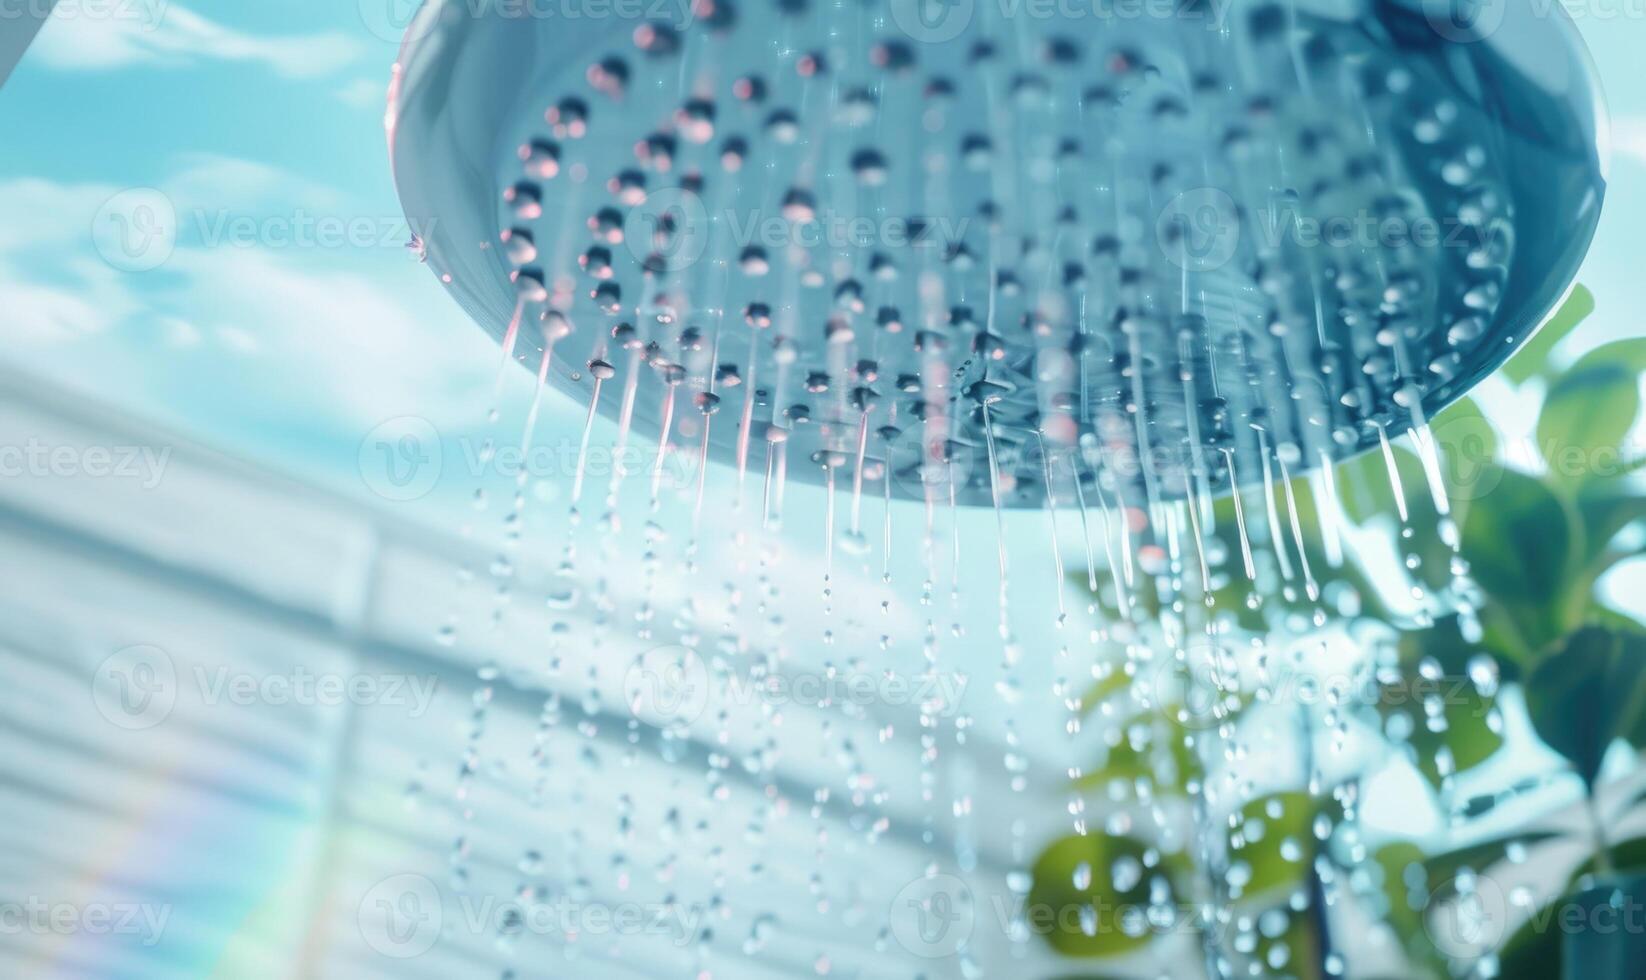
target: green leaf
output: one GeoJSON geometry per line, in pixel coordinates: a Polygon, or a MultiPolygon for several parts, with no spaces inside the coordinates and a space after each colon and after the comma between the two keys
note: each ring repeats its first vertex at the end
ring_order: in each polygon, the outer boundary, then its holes
{"type": "Polygon", "coordinates": [[[1233,968],[1228,975],[1262,977],[1277,980],[1324,980],[1326,976],[1322,968],[1319,921],[1312,907],[1301,910],[1286,908],[1270,909],[1270,913],[1285,916],[1285,928],[1276,935],[1268,935],[1260,929],[1255,932],[1254,947],[1245,953],[1243,944],[1224,944],[1220,952],[1231,961],[1233,968]]]}
{"type": "Polygon", "coordinates": [[[1557,592],[1567,573],[1572,540],[1571,522],[1559,498],[1545,485],[1533,477],[1507,469],[1501,475],[1496,490],[1472,507],[1463,527],[1462,548],[1474,578],[1492,597],[1507,600],[1546,599],[1557,592]]]}
{"type": "Polygon", "coordinates": [[[1099,705],[1125,690],[1131,685],[1133,678],[1124,670],[1124,665],[1111,660],[1107,662],[1109,673],[1093,682],[1081,696],[1080,711],[1083,716],[1096,709],[1099,705]]]}
{"type": "Polygon", "coordinates": [[[1463,525],[1461,550],[1475,582],[1509,615],[1526,651],[1535,654],[1562,632],[1563,600],[1572,574],[1573,528],[1566,504],[1545,484],[1524,474],[1504,469],[1493,492],[1472,504],[1463,525]]]}
{"type": "Polygon", "coordinates": [[[1646,633],[1646,624],[1631,615],[1601,605],[1597,603],[1591,603],[1581,615],[1581,624],[1587,626],[1598,626],[1609,630],[1627,633],[1646,633]]]}
{"type": "MultiPolygon", "coordinates": [[[[1336,482],[1345,512],[1356,524],[1365,524],[1377,518],[1399,512],[1386,458],[1378,447],[1338,465],[1336,482]]],[[[1433,504],[1422,462],[1412,450],[1403,445],[1391,445],[1401,489],[1408,513],[1420,526],[1424,526],[1423,516],[1433,511],[1433,504]]],[[[1391,439],[1399,433],[1391,433],[1391,439]]]]}
{"type": "Polygon", "coordinates": [[[1427,875],[1424,870],[1426,858],[1420,847],[1408,841],[1396,841],[1380,848],[1373,853],[1373,860],[1380,870],[1383,897],[1387,904],[1385,918],[1411,954],[1432,954],[1433,950],[1422,933],[1423,917],[1428,897],[1427,875]]]}
{"type": "Polygon", "coordinates": [[[1612,364],[1621,366],[1637,375],[1646,373],[1646,338],[1636,337],[1605,344],[1587,351],[1570,367],[1569,372],[1581,371],[1600,364],[1612,364]]]}
{"type": "Polygon", "coordinates": [[[1037,859],[1032,870],[1033,881],[1026,912],[1029,927],[1062,955],[1082,957],[1112,957],[1137,949],[1150,941],[1152,933],[1126,917],[1141,914],[1150,906],[1151,887],[1158,878],[1171,885],[1170,869],[1181,862],[1160,856],[1158,850],[1134,838],[1098,834],[1066,837],[1052,843],[1037,859]],[[1118,876],[1127,887],[1118,890],[1114,885],[1118,876]],[[1117,875],[1117,864],[1126,873],[1117,875]]]}
{"type": "MultiPolygon", "coordinates": [[[[1404,633],[1399,640],[1401,680],[1380,688],[1379,710],[1387,727],[1390,719],[1403,715],[1415,766],[1431,785],[1440,790],[1449,774],[1462,772],[1480,765],[1502,748],[1503,738],[1490,722],[1496,709],[1496,695],[1483,694],[1469,677],[1469,662],[1475,657],[1488,654],[1463,638],[1456,617],[1446,617],[1428,629],[1404,633]]],[[[1515,665],[1499,660],[1500,682],[1504,673],[1513,678],[1515,665]]]]}
{"type": "Polygon", "coordinates": [[[1116,781],[1131,783],[1144,778],[1153,783],[1156,772],[1153,757],[1154,736],[1146,727],[1134,725],[1121,726],[1119,741],[1109,746],[1100,765],[1085,774],[1077,781],[1077,785],[1083,787],[1105,786],[1116,781]],[[1138,731],[1146,733],[1139,737],[1130,733],[1138,731]]]}
{"type": "Polygon", "coordinates": [[[1334,950],[1341,951],[1345,944],[1343,937],[1327,936],[1331,929],[1312,889],[1314,865],[1324,846],[1315,832],[1317,819],[1324,815],[1334,825],[1343,819],[1343,809],[1336,799],[1315,797],[1298,790],[1264,796],[1245,805],[1228,831],[1230,898],[1243,916],[1285,916],[1285,928],[1277,934],[1259,929],[1255,947],[1245,956],[1239,944],[1224,943],[1224,951],[1235,959],[1234,975],[1256,975],[1324,980],[1322,953],[1330,937],[1334,950]]]}
{"type": "Polygon", "coordinates": [[[1595,310],[1594,297],[1587,288],[1580,284],[1574,286],[1566,301],[1500,370],[1511,381],[1519,386],[1532,377],[1549,371],[1548,358],[1554,347],[1595,310]]]}
{"type": "Polygon", "coordinates": [[[1561,649],[1538,665],[1529,678],[1524,692],[1533,723],[1543,741],[1570,761],[1587,784],[1593,788],[1605,753],[1614,741],[1621,739],[1638,748],[1646,744],[1646,636],[1587,626],[1568,637],[1561,649]]]}
{"type": "Polygon", "coordinates": [[[1247,491],[1242,498],[1245,519],[1260,578],[1271,571],[1264,560],[1265,554],[1282,553],[1293,570],[1298,587],[1290,589],[1268,588],[1248,580],[1244,564],[1239,522],[1232,497],[1226,496],[1214,502],[1214,534],[1227,558],[1213,593],[1215,607],[1248,632],[1265,632],[1278,625],[1277,613],[1313,613],[1318,603],[1301,587],[1303,559],[1329,602],[1338,598],[1337,592],[1325,592],[1332,584],[1353,594],[1359,615],[1384,619],[1388,615],[1376,586],[1368,579],[1348,540],[1338,537],[1344,553],[1342,562],[1334,567],[1329,557],[1321,514],[1310,480],[1301,476],[1292,480],[1289,495],[1285,483],[1276,482],[1273,489],[1280,526],[1271,538],[1263,492],[1247,491]],[[1263,602],[1255,609],[1247,601],[1256,592],[1263,602]],[[1291,517],[1294,503],[1298,524],[1294,532],[1291,517]]]}
{"type": "MultiPolygon", "coordinates": [[[[1426,658],[1434,660],[1447,677],[1467,678],[1470,661],[1478,654],[1492,652],[1487,644],[1471,642],[1464,636],[1462,619],[1456,613],[1436,618],[1431,627],[1403,632],[1397,640],[1397,648],[1403,671],[1415,671],[1426,658]]],[[[1518,666],[1512,663],[1502,663],[1499,656],[1500,681],[1507,682],[1517,679],[1518,666]]]]}
{"type": "MultiPolygon", "coordinates": [[[[1220,614],[1233,617],[1237,626],[1248,632],[1264,632],[1269,629],[1271,612],[1283,610],[1291,600],[1278,589],[1265,589],[1248,577],[1245,561],[1246,549],[1252,552],[1255,571],[1262,577],[1270,572],[1263,559],[1275,549],[1290,548],[1291,532],[1289,522],[1279,528],[1270,528],[1262,502],[1262,489],[1239,491],[1242,511],[1237,513],[1234,494],[1225,495],[1214,502],[1210,533],[1221,545],[1222,563],[1212,569],[1213,577],[1211,596],[1220,614]],[[1264,605],[1254,608],[1247,601],[1255,593],[1264,600],[1264,605]],[[1241,539],[1241,513],[1245,518],[1246,540],[1241,539]]],[[[1316,532],[1319,523],[1302,525],[1306,534],[1316,532]]],[[[1284,493],[1277,482],[1274,493],[1284,493]]]]}
{"type": "Polygon", "coordinates": [[[1584,526],[1584,550],[1581,563],[1586,569],[1603,554],[1613,538],[1630,525],[1646,518],[1646,495],[1629,477],[1612,477],[1587,480],[1581,484],[1575,496],[1575,506],[1584,526]]]}
{"type": "MultiPolygon", "coordinates": [[[[1233,571],[1224,570],[1221,582],[1212,589],[1211,597],[1218,612],[1226,616],[1231,616],[1239,629],[1248,633],[1266,633],[1271,629],[1270,613],[1296,605],[1277,590],[1263,597],[1261,605],[1253,606],[1249,601],[1249,596],[1260,592],[1260,587],[1246,577],[1242,566],[1237,565],[1233,571]]],[[[1236,561],[1241,562],[1236,544],[1236,561]]]]}
{"type": "Polygon", "coordinates": [[[1454,879],[1465,870],[1484,872],[1506,858],[1509,847],[1516,844],[1528,847],[1554,840],[1561,835],[1547,831],[1531,831],[1480,843],[1430,856],[1423,861],[1427,879],[1431,884],[1431,888],[1440,886],[1454,879]]]}
{"type": "Polygon", "coordinates": [[[1439,684],[1426,682],[1408,687],[1383,690],[1384,702],[1397,702],[1401,706],[1386,713],[1404,712],[1411,720],[1410,734],[1405,738],[1412,751],[1412,761],[1427,782],[1438,790],[1443,787],[1449,774],[1463,772],[1482,764],[1503,745],[1503,737],[1491,728],[1489,721],[1495,702],[1482,697],[1465,681],[1446,679],[1439,684]],[[1424,696],[1419,690],[1433,691],[1432,696],[1442,698],[1442,714],[1428,719],[1419,702],[1424,696]]]}
{"type": "MultiPolygon", "coordinates": [[[[1110,620],[1127,619],[1130,614],[1120,608],[1113,584],[1113,574],[1106,566],[1097,570],[1096,580],[1098,585],[1097,593],[1091,593],[1090,578],[1085,570],[1076,570],[1069,574],[1070,581],[1081,594],[1090,595],[1110,620]]],[[[1138,613],[1146,620],[1151,620],[1159,615],[1161,604],[1152,580],[1147,576],[1139,574],[1133,585],[1126,591],[1134,602],[1138,613]]],[[[1100,549],[1097,556],[1102,561],[1100,549]]],[[[1094,528],[1093,534],[1100,533],[1094,528]]]]}
{"type": "Polygon", "coordinates": [[[1561,977],[1561,937],[1558,931],[1547,927],[1547,921],[1541,918],[1548,910],[1540,910],[1533,918],[1525,923],[1510,938],[1499,955],[1499,980],[1551,980],[1561,977]]]}
{"type": "Polygon", "coordinates": [[[1373,858],[1381,873],[1382,892],[1388,906],[1385,918],[1401,940],[1409,956],[1428,965],[1442,976],[1447,976],[1445,952],[1436,946],[1435,937],[1425,921],[1432,903],[1450,901],[1457,896],[1456,882],[1465,868],[1477,874],[1486,872],[1505,858],[1511,844],[1530,846],[1556,838],[1556,833],[1534,832],[1485,842],[1427,857],[1416,844],[1400,840],[1374,851],[1373,858]]]}
{"type": "Polygon", "coordinates": [[[1203,775],[1203,768],[1188,741],[1191,733],[1176,720],[1178,708],[1171,704],[1162,704],[1158,709],[1144,712],[1126,723],[1113,728],[1117,741],[1109,746],[1102,763],[1075,781],[1075,787],[1084,789],[1108,787],[1118,781],[1132,787],[1140,781],[1146,782],[1156,796],[1186,796],[1189,782],[1203,775]]]}
{"type": "Polygon", "coordinates": [[[1645,882],[1638,876],[1606,888],[1565,896],[1537,910],[1506,943],[1500,957],[1500,977],[1504,980],[1546,980],[1557,977],[1582,980],[1640,975],[1638,965],[1646,955],[1646,934],[1642,933],[1631,910],[1640,908],[1645,882]],[[1616,914],[1597,915],[1594,910],[1597,902],[1609,902],[1617,889],[1621,888],[1625,897],[1616,914]]]}
{"type": "Polygon", "coordinates": [[[1230,831],[1229,859],[1231,879],[1244,882],[1237,888],[1231,885],[1231,899],[1237,901],[1246,896],[1267,896],[1282,903],[1289,893],[1303,886],[1320,844],[1313,830],[1316,816],[1324,811],[1329,816],[1341,816],[1341,811],[1330,799],[1322,800],[1301,792],[1284,792],[1256,799],[1242,808],[1239,821],[1230,831]]]}
{"type": "MultiPolygon", "coordinates": [[[[1619,843],[1613,843],[1606,849],[1614,870],[1622,872],[1638,872],[1646,870],[1646,837],[1638,837],[1619,843]]],[[[1571,874],[1568,887],[1576,888],[1583,878],[1600,873],[1596,857],[1590,857],[1571,874]]]]}
{"type": "Polygon", "coordinates": [[[1413,535],[1401,542],[1402,551],[1420,560],[1414,576],[1431,589],[1440,589],[1451,581],[1451,550],[1436,531],[1441,520],[1425,468],[1418,454],[1406,445],[1391,445],[1401,500],[1397,501],[1387,460],[1380,449],[1375,449],[1338,466],[1336,482],[1345,512],[1356,524],[1365,525],[1378,520],[1398,520],[1403,502],[1407,526],[1413,529],[1413,535]]]}
{"type": "Polygon", "coordinates": [[[1430,429],[1434,439],[1444,482],[1454,509],[1461,510],[1467,502],[1482,497],[1493,489],[1500,470],[1496,462],[1500,441],[1496,429],[1485,417],[1473,399],[1466,397],[1455,402],[1440,413],[1431,423],[1430,429]]]}
{"type": "Polygon", "coordinates": [[[1537,425],[1538,447],[1548,465],[1548,472],[1559,482],[1573,485],[1603,471],[1616,471],[1621,457],[1620,445],[1634,426],[1640,412],[1639,377],[1627,365],[1611,361],[1597,361],[1564,373],[1553,383],[1541,411],[1537,425]]]}

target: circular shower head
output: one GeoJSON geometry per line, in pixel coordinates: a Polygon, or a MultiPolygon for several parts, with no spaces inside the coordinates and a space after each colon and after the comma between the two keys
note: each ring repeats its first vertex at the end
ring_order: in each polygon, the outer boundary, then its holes
{"type": "Polygon", "coordinates": [[[1589,61],[1570,22],[1522,0],[1489,5],[1465,21],[1439,0],[1040,4],[947,0],[429,0],[407,34],[387,117],[398,190],[431,265],[472,318],[533,370],[551,347],[550,384],[587,400],[610,377],[598,410],[744,469],[781,454],[790,477],[822,482],[832,468],[890,482],[893,494],[1034,507],[1073,493],[1072,479],[1159,500],[1259,480],[1277,458],[1295,472],[1355,453],[1437,411],[1505,360],[1566,291],[1594,231],[1604,188],[1602,108],[1589,61]]]}

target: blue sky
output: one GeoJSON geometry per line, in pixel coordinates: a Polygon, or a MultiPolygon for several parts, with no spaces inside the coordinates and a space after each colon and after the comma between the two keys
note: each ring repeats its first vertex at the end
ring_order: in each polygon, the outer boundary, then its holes
{"type": "MultiPolygon", "coordinates": [[[[476,427],[495,372],[496,351],[402,244],[406,231],[389,170],[382,123],[384,95],[397,48],[383,28],[385,0],[287,0],[275,5],[185,0],[125,0],[115,17],[91,17],[66,0],[0,94],[0,219],[0,359],[233,451],[362,495],[357,454],[364,436],[383,420],[411,414],[429,419],[447,436],[476,427]],[[93,233],[106,202],[131,188],[157,188],[177,209],[177,240],[165,263],[151,270],[131,271],[109,261],[93,233]],[[344,243],[313,241],[325,223],[355,228],[344,243]]],[[[1646,49],[1646,1],[1588,0],[1572,7],[1600,70],[1615,122],[1612,184],[1599,238],[1582,276],[1599,298],[1599,313],[1571,342],[1576,347],[1637,331],[1632,312],[1646,305],[1637,222],[1646,214],[1646,80],[1638,52],[1646,49]]],[[[554,396],[546,410],[570,426],[580,409],[554,396]]],[[[524,371],[512,392],[524,398],[524,371]]]]}
{"type": "Polygon", "coordinates": [[[0,127],[8,136],[0,177],[0,309],[5,309],[5,360],[213,443],[359,492],[355,452],[366,431],[385,418],[416,412],[443,421],[479,415],[496,361],[495,348],[461,316],[437,282],[403,246],[407,236],[387,163],[382,121],[384,96],[397,46],[369,31],[353,1],[296,0],[275,5],[133,1],[131,19],[54,15],[0,95],[0,127]],[[128,188],[157,188],[176,206],[176,250],[155,270],[127,271],[107,262],[92,234],[100,207],[128,188]],[[326,228],[344,230],[344,242],[324,239],[326,228]]]}

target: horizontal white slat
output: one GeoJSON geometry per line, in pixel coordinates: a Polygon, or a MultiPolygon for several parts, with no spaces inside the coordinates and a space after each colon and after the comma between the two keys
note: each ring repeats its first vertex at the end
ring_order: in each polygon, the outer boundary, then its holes
{"type": "MultiPolygon", "coordinates": [[[[929,803],[922,799],[918,711],[911,705],[872,704],[859,711],[751,701],[705,712],[673,743],[629,716],[622,681],[644,642],[632,636],[636,612],[649,599],[658,644],[695,627],[706,655],[734,625],[753,645],[731,659],[740,670],[764,654],[792,678],[837,669],[921,671],[918,616],[900,608],[882,620],[879,582],[842,565],[830,618],[800,600],[783,630],[766,629],[753,561],[685,574],[677,564],[662,568],[652,590],[621,561],[606,565],[608,604],[597,610],[586,578],[579,609],[552,609],[559,532],[514,556],[519,567],[501,626],[492,631],[491,548],[415,528],[17,380],[0,388],[0,441],[169,449],[162,477],[150,485],[76,475],[0,482],[0,676],[0,817],[21,842],[0,860],[0,900],[153,905],[170,910],[163,936],[150,947],[119,937],[0,934],[0,973],[48,977],[489,977],[510,966],[521,976],[814,976],[824,955],[833,977],[958,976],[957,960],[913,957],[884,931],[894,895],[934,864],[951,872],[957,832],[976,847],[975,891],[982,901],[999,892],[1016,850],[1028,857],[1060,825],[1056,770],[1037,760],[1027,792],[1006,789],[996,724],[941,730],[929,803]],[[604,909],[673,904],[712,930],[683,944],[655,935],[522,935],[510,954],[495,944],[496,907],[526,883],[604,909]],[[290,680],[302,675],[424,683],[433,701],[329,705],[226,700],[212,685],[223,676],[290,680]],[[438,944],[408,960],[383,954],[360,910],[403,874],[429,880],[446,924],[438,944]],[[173,672],[164,718],[127,713],[97,681],[111,655],[134,646],[159,649],[173,672]],[[504,665],[486,721],[469,819],[453,798],[480,662],[504,665]],[[449,881],[450,851],[459,832],[470,842],[468,898],[449,881]],[[547,733],[541,770],[532,759],[543,701],[557,692],[561,722],[547,733]],[[757,953],[742,949],[758,917],[773,915],[757,953]],[[961,826],[946,803],[965,787],[973,806],[961,826]],[[438,645],[435,633],[453,615],[461,625],[455,646],[438,645]],[[527,847],[542,853],[541,871],[527,876],[516,866],[527,847]],[[716,794],[707,778],[711,752],[725,757],[716,794]],[[468,587],[454,587],[459,563],[480,573],[468,587]],[[888,651],[873,646],[881,629],[901,637],[888,651]],[[838,632],[833,647],[817,641],[824,627],[838,632]],[[468,914],[489,897],[491,919],[468,914]],[[407,784],[424,786],[409,807],[407,784]]],[[[980,918],[971,949],[985,975],[1051,975],[1058,965],[1036,945],[1014,951],[994,922],[980,918]]],[[[978,680],[964,708],[989,718],[992,681],[978,680]]]]}

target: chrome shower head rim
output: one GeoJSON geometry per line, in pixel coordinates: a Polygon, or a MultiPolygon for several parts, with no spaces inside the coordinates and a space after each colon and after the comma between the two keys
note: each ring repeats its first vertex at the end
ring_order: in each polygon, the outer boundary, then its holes
{"type": "MultiPolygon", "coordinates": [[[[1277,356],[1265,362],[1235,345],[1266,377],[1238,412],[1198,391],[1181,411],[1171,406],[1176,444],[1153,481],[1138,463],[1159,448],[1130,417],[1159,408],[1159,396],[1182,370],[1159,364],[1160,345],[1139,348],[1137,338],[1182,337],[1197,329],[1211,338],[1205,316],[1245,317],[1273,334],[1288,327],[1274,312],[1273,272],[1240,257],[1235,273],[1199,267],[1191,256],[1152,258],[1161,269],[1197,276],[1199,310],[1180,309],[1187,321],[1110,304],[1102,340],[1116,379],[1128,379],[1125,363],[1147,364],[1148,382],[1116,381],[1121,400],[1105,424],[1083,402],[1072,411],[1069,392],[1087,385],[1086,326],[1023,314],[1024,335],[1009,337],[988,318],[1003,291],[991,233],[983,246],[962,236],[942,242],[948,259],[957,251],[970,266],[949,278],[988,276],[972,302],[943,308],[942,330],[903,330],[903,341],[926,337],[951,346],[940,360],[908,354],[866,356],[858,342],[889,336],[869,305],[837,313],[826,299],[810,316],[825,321],[815,342],[768,325],[788,308],[769,297],[763,312],[741,303],[698,303],[659,317],[650,286],[636,296],[632,277],[602,297],[616,309],[606,316],[598,282],[576,280],[569,302],[557,283],[563,269],[542,270],[535,242],[511,255],[511,238],[523,222],[511,220],[505,198],[533,161],[522,119],[548,134],[540,112],[568,94],[592,105],[591,135],[600,136],[600,87],[584,72],[555,67],[594,68],[609,50],[631,55],[640,31],[662,28],[622,24],[589,34],[508,17],[498,5],[432,1],[424,6],[407,37],[391,98],[388,122],[397,183],[409,218],[422,232],[429,262],[471,317],[500,341],[519,329],[520,285],[565,317],[555,330],[571,330],[570,350],[558,351],[549,377],[556,388],[588,397],[595,361],[608,371],[625,372],[624,340],[637,362],[651,365],[633,405],[635,426],[653,435],[668,411],[677,427],[672,434],[695,451],[701,427],[713,424],[708,455],[743,468],[765,451],[787,453],[790,477],[823,483],[827,466],[855,469],[861,455],[866,479],[877,480],[889,459],[893,495],[916,498],[953,493],[957,504],[988,504],[998,476],[1004,505],[1037,507],[1072,495],[1071,479],[1158,498],[1182,496],[1197,486],[1213,493],[1261,478],[1271,453],[1289,462],[1293,473],[1376,446],[1382,430],[1397,434],[1439,411],[1508,357],[1565,295],[1597,221],[1604,180],[1537,187],[1537,196],[1525,191],[1541,161],[1517,142],[1485,165],[1499,167],[1506,181],[1509,247],[1532,235],[1567,232],[1562,245],[1537,268],[1526,268],[1525,250],[1511,255],[1494,284],[1494,302],[1470,339],[1469,353],[1439,377],[1412,363],[1382,368],[1400,382],[1363,385],[1378,407],[1343,409],[1357,391],[1311,391],[1309,384],[1331,384],[1330,373],[1373,369],[1355,349],[1342,350],[1319,376],[1298,380],[1286,364],[1289,340],[1276,342],[1277,356]],[[758,366],[760,378],[769,378],[774,364],[798,364],[827,396],[812,400],[772,391],[755,400],[721,384],[758,366]],[[757,330],[778,334],[778,341],[727,373],[720,354],[769,343],[757,330]],[[982,425],[989,404],[1003,457],[991,466],[982,425]],[[936,436],[918,409],[942,403],[936,436]],[[1053,335],[1064,352],[1046,355],[1033,336],[1053,335]],[[1057,457],[1056,471],[1044,469],[1037,455],[1045,447],[1057,457]],[[1044,376],[1062,371],[1062,390],[1049,390],[1044,376]],[[1231,414],[1238,417],[1227,433],[1207,434],[1231,414]],[[1276,399],[1275,378],[1284,376],[1287,399],[1276,399]],[[1081,366],[1073,373],[1064,362],[1070,350],[1081,366]],[[670,409],[677,388],[692,394],[670,409]],[[632,328],[627,338],[612,335],[622,323],[632,328]],[[704,312],[714,324],[685,322],[704,312]],[[1050,472],[1055,486],[1049,491],[1040,475],[1050,472]],[[708,414],[727,407],[714,424],[708,414]]],[[[1523,117],[1495,122],[1530,128],[1552,159],[1570,155],[1576,175],[1599,174],[1602,114],[1591,68],[1569,21],[1558,19],[1554,38],[1528,5],[1512,4],[1489,36],[1451,40],[1437,33],[1402,41],[1404,54],[1469,92],[1468,86],[1512,71],[1539,75],[1523,117]],[[1527,28],[1537,28],[1539,50],[1528,56],[1527,28]]],[[[1365,6],[1344,1],[1282,8],[1254,3],[1234,5],[1249,20],[1270,9],[1344,16],[1349,38],[1372,31],[1393,36],[1417,23],[1434,26],[1424,7],[1387,2],[1365,6]]],[[[1157,248],[1178,247],[1169,218],[1182,224],[1206,200],[1239,223],[1247,219],[1218,181],[1178,189],[1154,215],[1157,248]]],[[[636,199],[595,200],[597,184],[580,194],[617,209],[603,227],[620,239],[637,212],[654,222],[695,189],[676,180],[636,199]]],[[[563,167],[577,166],[569,156],[538,163],[562,178],[524,182],[540,192],[539,213],[561,207],[568,190],[563,167]]],[[[885,46],[888,40],[908,46],[892,9],[889,30],[874,30],[862,38],[882,48],[857,52],[859,67],[907,54],[885,46]]],[[[865,268],[806,287],[835,297],[847,280],[847,302],[877,288],[865,268]]],[[[681,86],[681,111],[659,131],[688,142],[698,124],[714,130],[713,107],[706,123],[691,116],[689,84],[681,86]]],[[[774,199],[768,210],[814,215],[820,208],[815,186],[794,185],[803,197],[774,199]]],[[[684,27],[680,40],[715,31],[714,15],[736,18],[740,13],[700,4],[691,11],[711,15],[684,27]]],[[[914,54],[936,58],[974,37],[964,29],[950,40],[914,46],[914,54]]],[[[1209,341],[1194,384],[1217,386],[1216,351],[1209,341]]],[[[536,331],[524,334],[513,354],[535,370],[536,331]]],[[[626,255],[614,239],[605,246],[643,275],[647,254],[626,255]]],[[[1418,335],[1431,340],[1447,328],[1437,309],[1418,335]]],[[[872,106],[908,95],[886,82],[872,106]]],[[[883,181],[888,156],[895,175],[898,157],[887,153],[869,175],[883,181]]],[[[1113,52],[1103,68],[1116,75],[1139,68],[1116,64],[1113,52]]],[[[710,252],[706,265],[728,265],[731,255],[710,252]]],[[[592,181],[618,173],[612,164],[585,177],[592,181]]],[[[1444,175],[1418,175],[1445,192],[1444,175]]],[[[957,127],[944,134],[962,146],[966,138],[957,127]]],[[[615,415],[618,400],[609,397],[600,410],[615,415]]],[[[1279,267],[1281,279],[1302,266],[1279,267]]],[[[922,316],[904,308],[900,320],[922,316]]],[[[1464,260],[1438,252],[1460,268],[1464,260]]],[[[778,67],[795,72],[793,58],[778,67]]]]}

